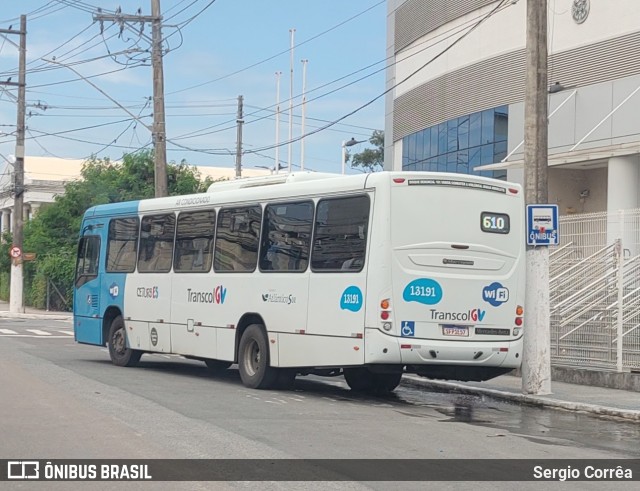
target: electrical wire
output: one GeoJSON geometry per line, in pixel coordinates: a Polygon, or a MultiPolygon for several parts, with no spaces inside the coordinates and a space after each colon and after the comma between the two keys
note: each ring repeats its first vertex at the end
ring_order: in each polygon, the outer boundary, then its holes
{"type": "MultiPolygon", "coordinates": [[[[204,86],[233,76],[260,65],[265,63],[291,51],[291,47],[276,54],[257,62],[223,76],[204,82],[168,93],[167,95],[171,95],[183,92],[204,86]]],[[[296,48],[308,43],[328,33],[357,18],[383,3],[387,0],[382,0],[372,6],[361,12],[335,25],[330,28],[307,39],[295,45],[296,48]]]]}
{"type": "MultiPolygon", "coordinates": [[[[403,61],[415,56],[449,39],[463,31],[473,24],[472,22],[482,19],[485,14],[477,16],[461,26],[450,29],[442,33],[447,35],[434,42],[431,40],[425,41],[414,46],[417,47],[424,46],[420,49],[415,51],[403,59],[403,61]]],[[[235,119],[231,119],[226,121],[174,137],[174,140],[188,139],[213,134],[230,130],[235,128],[235,119]],[[214,131],[207,131],[225,125],[229,125],[221,129],[214,131]]],[[[393,59],[396,56],[392,55],[382,60],[368,65],[355,71],[307,91],[306,96],[312,93],[355,75],[375,66],[393,59]]],[[[348,87],[378,73],[383,71],[401,62],[397,60],[360,78],[339,87],[327,93],[306,101],[308,103],[314,101],[348,87]]],[[[252,120],[245,121],[245,125],[260,121],[266,118],[263,117],[252,120]]],[[[251,113],[245,115],[245,119],[255,115],[260,111],[251,113]]],[[[289,102],[289,98],[279,102],[282,104],[289,102]]],[[[296,103],[293,108],[299,107],[302,103],[296,103]]],[[[275,108],[277,104],[272,104],[269,108],[275,108]]],[[[509,4],[508,6],[499,8],[507,8],[513,4],[509,4]]],[[[297,95],[292,98],[296,99],[300,96],[297,95]]]]}
{"type": "MultiPolygon", "coordinates": [[[[337,119],[330,122],[303,135],[272,145],[262,147],[252,150],[245,150],[242,154],[249,154],[264,151],[291,144],[307,137],[325,130],[344,120],[363,109],[367,107],[390,92],[406,82],[429,65],[442,56],[450,50],[470,34],[489,18],[497,12],[508,0],[501,0],[499,4],[486,14],[483,15],[480,20],[473,25],[464,33],[418,68],[412,72],[402,80],[394,84],[372,99],[346,114],[337,119]]],[[[166,139],[175,145],[180,146],[192,151],[210,154],[221,155],[221,154],[204,150],[189,148],[175,143],[174,139],[166,139]]]]}

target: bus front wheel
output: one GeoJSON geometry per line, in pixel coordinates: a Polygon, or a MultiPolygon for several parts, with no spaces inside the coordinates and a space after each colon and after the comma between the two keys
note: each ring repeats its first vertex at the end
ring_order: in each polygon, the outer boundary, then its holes
{"type": "Polygon", "coordinates": [[[108,347],[111,360],[114,365],[124,367],[131,367],[136,365],[139,361],[142,355],[142,351],[132,349],[127,347],[127,343],[125,325],[122,316],[116,316],[113,320],[110,327],[108,337],[108,347]]]}
{"type": "Polygon", "coordinates": [[[278,374],[277,369],[270,366],[269,349],[267,337],[263,326],[258,324],[252,324],[243,332],[240,342],[238,352],[238,364],[240,376],[243,383],[247,388],[262,389],[267,389],[272,387],[276,381],[278,374]]]}

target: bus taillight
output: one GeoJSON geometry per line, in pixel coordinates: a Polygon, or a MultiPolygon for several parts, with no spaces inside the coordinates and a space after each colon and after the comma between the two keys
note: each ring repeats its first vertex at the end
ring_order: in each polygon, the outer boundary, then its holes
{"type": "Polygon", "coordinates": [[[391,306],[389,298],[385,298],[380,301],[380,309],[381,307],[380,318],[384,321],[388,321],[383,323],[383,327],[386,331],[390,331],[392,327],[392,323],[388,320],[390,316],[390,310],[391,306]]]}
{"type": "Polygon", "coordinates": [[[518,305],[516,308],[516,316],[514,322],[515,326],[516,326],[513,331],[514,336],[518,335],[523,324],[523,317],[524,310],[522,306],[518,305]]]}

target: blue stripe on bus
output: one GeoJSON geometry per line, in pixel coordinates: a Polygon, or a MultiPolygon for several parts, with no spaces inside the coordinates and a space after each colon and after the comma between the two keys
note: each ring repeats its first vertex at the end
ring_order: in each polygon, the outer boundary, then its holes
{"type": "Polygon", "coordinates": [[[85,218],[96,218],[116,215],[131,214],[137,214],[139,209],[140,199],[135,201],[131,201],[118,203],[113,203],[95,206],[87,210],[85,214],[85,218]]]}

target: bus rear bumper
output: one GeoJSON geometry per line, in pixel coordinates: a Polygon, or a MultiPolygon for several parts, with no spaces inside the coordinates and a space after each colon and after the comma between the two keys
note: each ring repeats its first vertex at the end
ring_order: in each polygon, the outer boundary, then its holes
{"type": "Polygon", "coordinates": [[[451,365],[497,367],[508,369],[519,368],[522,360],[523,346],[523,336],[512,340],[485,342],[478,341],[446,340],[433,340],[391,336],[375,328],[366,329],[365,338],[366,351],[365,360],[366,364],[395,363],[409,366],[430,365],[451,365]]]}

